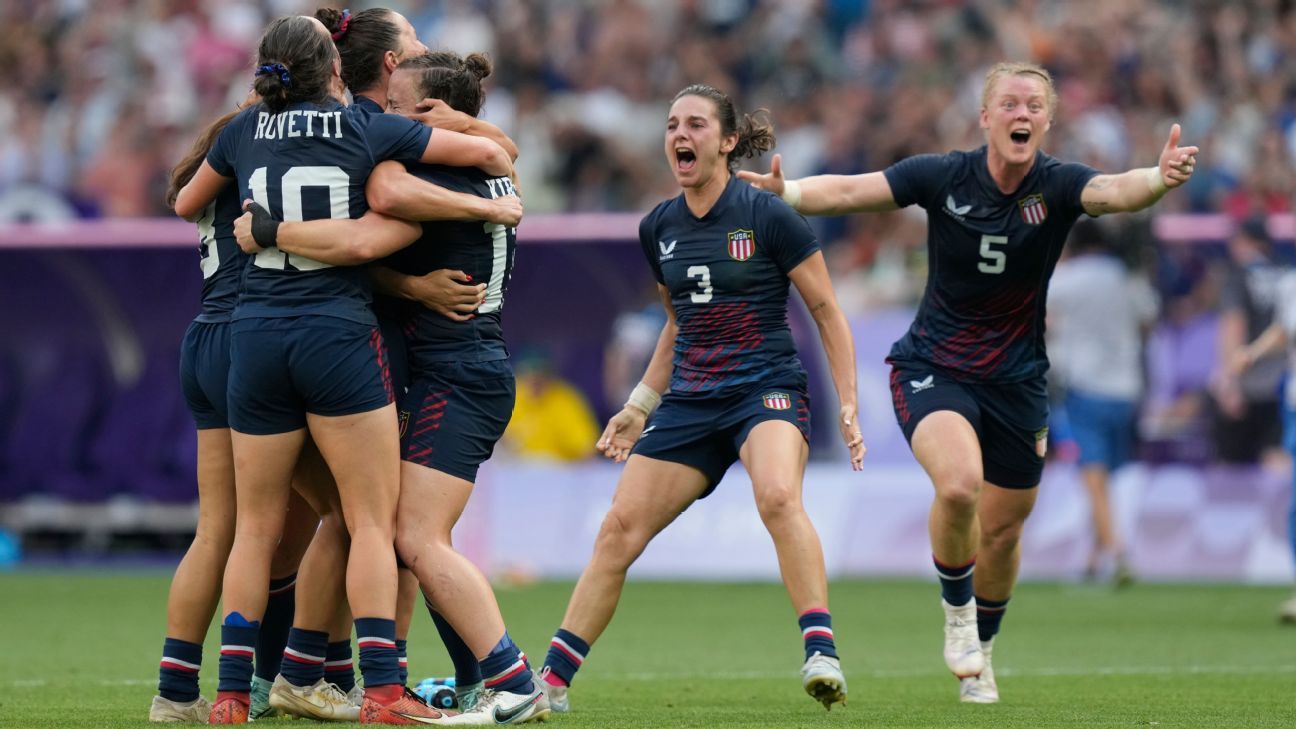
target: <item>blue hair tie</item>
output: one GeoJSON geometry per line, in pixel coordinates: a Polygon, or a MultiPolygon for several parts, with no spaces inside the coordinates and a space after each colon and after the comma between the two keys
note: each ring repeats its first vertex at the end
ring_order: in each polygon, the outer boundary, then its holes
{"type": "Polygon", "coordinates": [[[258,77],[266,75],[278,75],[281,82],[285,87],[292,87],[292,79],[287,67],[280,63],[259,65],[254,75],[258,77]]]}

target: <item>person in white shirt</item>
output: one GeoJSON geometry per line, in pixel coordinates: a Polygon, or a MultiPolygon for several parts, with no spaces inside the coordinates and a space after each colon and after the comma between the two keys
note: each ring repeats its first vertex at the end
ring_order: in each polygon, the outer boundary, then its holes
{"type": "Polygon", "coordinates": [[[1144,386],[1142,353],[1144,334],[1159,312],[1157,295],[1145,279],[1131,271],[1113,252],[1107,234],[1097,222],[1081,221],[1074,227],[1068,248],[1071,255],[1059,265],[1053,277],[1048,298],[1049,351],[1053,354],[1052,375],[1066,390],[1065,409],[1078,450],[1082,478],[1090,497],[1095,540],[1086,568],[1086,577],[1093,578],[1110,565],[1117,585],[1127,584],[1132,576],[1112,517],[1107,488],[1110,473],[1129,460],[1135,440],[1134,428],[1137,405],[1144,386]]]}
{"type": "MultiPolygon", "coordinates": [[[[1296,271],[1289,270],[1277,282],[1273,323],[1252,342],[1236,352],[1230,368],[1235,375],[1241,375],[1286,345],[1288,354],[1288,371],[1283,398],[1284,447],[1296,458],[1296,375],[1296,314],[1296,271]]],[[[1296,562],[1296,482],[1294,482],[1293,491],[1288,517],[1288,537],[1295,564],[1296,562]]],[[[1296,593],[1279,607],[1279,620],[1284,623],[1296,625],[1296,593]]]]}

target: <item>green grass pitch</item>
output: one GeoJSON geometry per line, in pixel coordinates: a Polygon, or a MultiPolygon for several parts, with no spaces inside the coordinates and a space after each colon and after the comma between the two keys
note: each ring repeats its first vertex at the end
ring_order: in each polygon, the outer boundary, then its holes
{"type": "MultiPolygon", "coordinates": [[[[1028,584],[1018,588],[994,656],[1003,701],[993,706],[959,705],[955,680],[945,672],[941,657],[941,614],[936,586],[919,582],[849,581],[832,585],[834,625],[850,686],[850,704],[827,713],[802,692],[796,674],[802,659],[799,632],[785,594],[779,585],[633,582],[626,589],[616,619],[592,652],[571,693],[574,713],[551,717],[550,727],[1086,727],[1296,727],[1296,627],[1279,626],[1274,617],[1283,589],[1213,585],[1137,585],[1123,592],[1074,585],[1028,584]]],[[[164,601],[169,576],[154,572],[0,574],[0,727],[145,727],[163,635],[164,601]]],[[[570,595],[571,584],[549,583],[500,591],[501,604],[515,640],[539,663],[570,595]]],[[[409,648],[413,680],[451,671],[429,619],[416,615],[409,648]]],[[[209,633],[202,685],[209,698],[215,691],[217,633],[209,633]]],[[[276,720],[271,726],[306,726],[276,720]]]]}

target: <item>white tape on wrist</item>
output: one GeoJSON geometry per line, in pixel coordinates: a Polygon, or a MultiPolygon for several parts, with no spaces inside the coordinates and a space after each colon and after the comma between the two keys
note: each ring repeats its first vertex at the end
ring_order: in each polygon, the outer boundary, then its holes
{"type": "Polygon", "coordinates": [[[1163,195],[1168,189],[1164,182],[1159,167],[1150,168],[1146,170],[1147,183],[1151,191],[1155,195],[1163,195]]]}
{"type": "Polygon", "coordinates": [[[655,410],[661,402],[661,395],[651,388],[642,382],[639,382],[632,391],[625,405],[628,407],[634,407],[641,410],[646,416],[650,416],[655,410]]]}
{"type": "Polygon", "coordinates": [[[797,209],[801,200],[802,196],[801,184],[794,180],[785,181],[785,188],[781,196],[782,199],[795,209],[797,209]]]}

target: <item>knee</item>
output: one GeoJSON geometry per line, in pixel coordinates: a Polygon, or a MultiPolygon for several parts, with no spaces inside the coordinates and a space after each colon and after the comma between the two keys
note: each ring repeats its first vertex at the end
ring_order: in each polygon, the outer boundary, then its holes
{"type": "Polygon", "coordinates": [[[595,550],[596,558],[615,569],[625,571],[646,546],[649,536],[633,526],[633,521],[613,510],[605,516],[596,539],[595,550]]]}
{"type": "Polygon", "coordinates": [[[759,515],[766,524],[778,521],[801,512],[803,508],[800,497],[799,490],[788,484],[778,484],[774,485],[763,485],[757,489],[756,503],[759,515]]]}
{"type": "Polygon", "coordinates": [[[981,546],[980,551],[983,553],[1010,554],[1017,549],[1022,534],[1024,522],[1012,522],[1001,524],[987,524],[983,522],[981,534],[981,546]]]}
{"type": "Polygon", "coordinates": [[[937,498],[947,506],[962,511],[971,511],[976,509],[981,489],[981,479],[979,475],[968,473],[942,479],[936,483],[937,498]]]}

